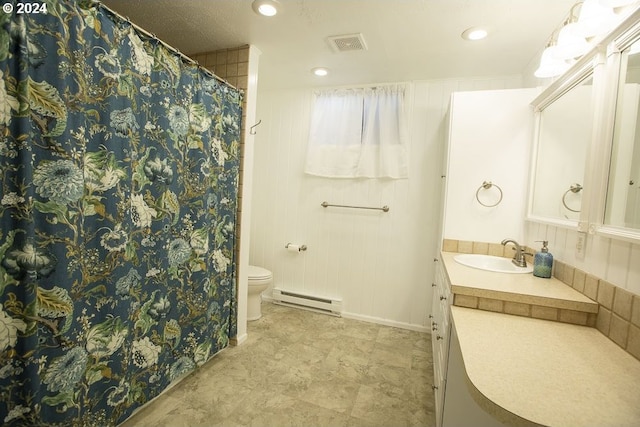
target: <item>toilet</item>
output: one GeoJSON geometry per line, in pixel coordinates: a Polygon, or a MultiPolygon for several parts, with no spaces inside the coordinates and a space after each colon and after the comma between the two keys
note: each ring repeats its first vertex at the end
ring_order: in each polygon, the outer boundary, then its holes
{"type": "Polygon", "coordinates": [[[264,268],[258,266],[248,265],[248,305],[247,320],[251,321],[260,319],[262,315],[261,312],[262,292],[267,289],[273,278],[272,272],[264,268]]]}

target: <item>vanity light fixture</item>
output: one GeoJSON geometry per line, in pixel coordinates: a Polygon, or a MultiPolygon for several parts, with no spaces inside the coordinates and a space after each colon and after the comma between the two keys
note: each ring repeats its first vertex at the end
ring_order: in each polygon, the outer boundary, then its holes
{"type": "Polygon", "coordinates": [[[619,9],[617,14],[613,8],[621,8],[637,1],[621,0],[584,0],[577,2],[572,6],[568,15],[561,27],[554,30],[541,56],[539,68],[535,71],[534,76],[541,78],[555,77],[565,72],[572,64],[576,60],[588,52],[593,46],[592,42],[595,38],[611,31],[624,17],[624,12],[619,9]]]}
{"type": "Polygon", "coordinates": [[[591,45],[586,38],[580,35],[576,27],[577,23],[573,22],[566,25],[561,29],[558,35],[557,45],[555,47],[554,52],[554,56],[563,60],[571,59],[580,57],[587,53],[591,47],[591,45]]]}
{"type": "Polygon", "coordinates": [[[316,67],[311,70],[314,75],[319,77],[323,77],[328,75],[328,69],[323,67],[316,67]]]}
{"type": "Polygon", "coordinates": [[[558,34],[556,46],[553,53],[556,59],[567,60],[579,57],[587,53],[591,46],[585,37],[581,35],[577,23],[578,19],[577,8],[583,3],[575,3],[570,10],[569,14],[558,34]]]}
{"type": "Polygon", "coordinates": [[[465,30],[461,35],[462,38],[466,40],[473,41],[481,40],[487,37],[488,33],[486,29],[479,27],[472,27],[465,30]]]}
{"type": "Polygon", "coordinates": [[[559,59],[554,50],[558,47],[554,44],[549,44],[543,51],[538,69],[535,71],[534,75],[539,78],[544,78],[555,77],[565,72],[571,65],[571,63],[563,59],[559,59]]]}
{"type": "Polygon", "coordinates": [[[579,17],[574,28],[577,34],[584,37],[592,37],[601,35],[610,31],[618,22],[618,18],[611,7],[601,4],[600,0],[584,0],[581,5],[579,17]]]}
{"type": "Polygon", "coordinates": [[[254,0],[252,3],[252,8],[257,14],[269,17],[276,15],[280,6],[279,2],[276,0],[254,0]]]}
{"type": "Polygon", "coordinates": [[[602,6],[614,8],[627,6],[637,2],[637,0],[599,0],[599,2],[602,6]]]}

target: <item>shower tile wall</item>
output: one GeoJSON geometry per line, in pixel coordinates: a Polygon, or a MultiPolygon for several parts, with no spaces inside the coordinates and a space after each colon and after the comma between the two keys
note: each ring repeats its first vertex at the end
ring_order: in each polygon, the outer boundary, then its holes
{"type": "Polygon", "coordinates": [[[521,77],[507,77],[494,79],[450,79],[413,82],[410,112],[410,175],[409,180],[331,179],[308,176],[303,173],[306,150],[312,88],[258,91],[258,117],[264,121],[255,141],[255,163],[250,255],[250,262],[274,271],[274,286],[317,295],[343,298],[345,316],[425,331],[431,304],[431,284],[434,274],[432,262],[437,250],[439,237],[442,162],[447,123],[446,117],[451,93],[457,91],[521,88],[521,77]],[[388,213],[320,207],[324,200],[338,204],[391,207],[388,213]],[[301,254],[288,253],[284,247],[288,242],[306,244],[309,250],[301,254]]]}

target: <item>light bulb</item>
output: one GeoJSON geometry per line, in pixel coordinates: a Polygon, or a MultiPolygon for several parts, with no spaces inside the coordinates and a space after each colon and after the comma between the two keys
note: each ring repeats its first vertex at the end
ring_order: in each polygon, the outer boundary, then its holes
{"type": "Polygon", "coordinates": [[[479,40],[486,38],[488,34],[488,30],[478,27],[473,27],[465,30],[461,35],[462,38],[466,40],[474,41],[479,40]]]}
{"type": "Polygon", "coordinates": [[[325,68],[321,67],[317,67],[312,69],[313,74],[320,77],[324,77],[324,76],[328,75],[328,70],[325,68]]]}
{"type": "Polygon", "coordinates": [[[610,31],[618,22],[618,18],[611,7],[604,6],[596,0],[584,0],[581,7],[579,18],[572,30],[578,35],[587,38],[604,34],[610,31]]]}
{"type": "Polygon", "coordinates": [[[260,5],[258,8],[259,13],[265,16],[273,16],[277,14],[277,9],[273,6],[269,4],[263,4],[265,5],[260,5]]]}
{"type": "Polygon", "coordinates": [[[576,24],[575,23],[571,23],[564,26],[559,32],[556,46],[553,50],[553,54],[555,58],[563,60],[576,58],[585,54],[592,47],[585,38],[579,35],[575,28],[576,24]]]}
{"type": "Polygon", "coordinates": [[[275,0],[253,0],[252,7],[255,12],[261,15],[269,17],[276,15],[278,13],[278,9],[279,3],[275,0]]]}
{"type": "Polygon", "coordinates": [[[626,6],[634,3],[638,1],[636,0],[599,0],[599,4],[603,6],[613,8],[626,6]]]}
{"type": "Polygon", "coordinates": [[[543,52],[541,56],[540,64],[534,75],[539,78],[544,78],[555,77],[562,74],[572,65],[566,61],[555,58],[555,50],[556,46],[548,46],[543,52]]]}

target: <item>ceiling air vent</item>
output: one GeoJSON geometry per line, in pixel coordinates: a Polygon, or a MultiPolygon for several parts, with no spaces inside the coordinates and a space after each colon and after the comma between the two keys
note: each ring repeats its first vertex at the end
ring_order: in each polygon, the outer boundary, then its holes
{"type": "Polygon", "coordinates": [[[358,33],[356,34],[352,34],[333,36],[328,37],[328,41],[332,49],[336,52],[343,52],[352,51],[367,50],[366,44],[362,34],[358,33]]]}

